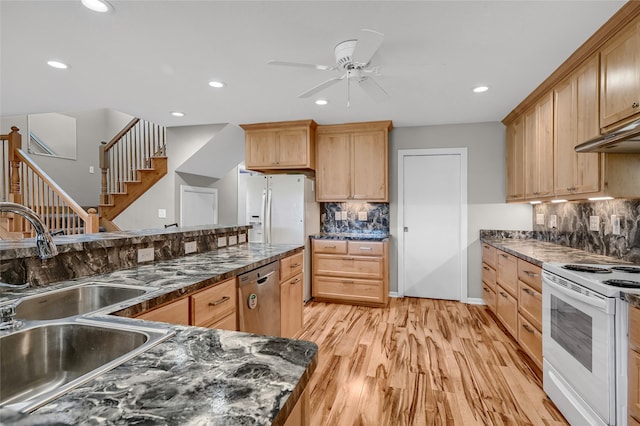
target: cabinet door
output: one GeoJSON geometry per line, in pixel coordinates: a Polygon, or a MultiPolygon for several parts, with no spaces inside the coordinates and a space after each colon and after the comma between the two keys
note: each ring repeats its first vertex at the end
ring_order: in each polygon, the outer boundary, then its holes
{"type": "Polygon", "coordinates": [[[507,130],[506,163],[506,197],[507,201],[518,201],[524,199],[525,185],[525,149],[524,126],[524,117],[520,117],[510,124],[507,130]]]}
{"type": "Polygon", "coordinates": [[[303,274],[299,274],[294,277],[281,283],[281,291],[280,295],[281,303],[281,337],[292,338],[296,336],[299,331],[303,328],[303,274]]]}
{"type": "MultiPolygon", "coordinates": [[[[576,145],[587,141],[600,135],[599,122],[599,57],[596,55],[591,59],[575,73],[576,97],[576,145]]],[[[574,152],[576,162],[574,180],[574,193],[587,193],[600,191],[601,183],[601,153],[582,153],[578,154],[574,152]]]]}
{"type": "Polygon", "coordinates": [[[487,305],[490,310],[495,313],[496,311],[496,295],[493,289],[489,288],[489,286],[484,282],[483,281],[482,289],[483,299],[487,305]]]}
{"type": "Polygon", "coordinates": [[[542,328],[541,322],[542,316],[542,297],[541,293],[519,280],[519,289],[518,302],[520,314],[532,325],[540,331],[542,328]]]}
{"type": "Polygon", "coordinates": [[[248,169],[255,168],[273,167],[277,165],[276,140],[276,133],[273,131],[253,131],[245,133],[245,157],[246,166],[248,169]]]}
{"type": "Polygon", "coordinates": [[[197,326],[204,326],[221,320],[229,315],[236,315],[237,305],[236,278],[233,278],[196,293],[190,296],[191,310],[191,324],[197,326]]]}
{"type": "Polygon", "coordinates": [[[555,152],[554,165],[555,169],[554,182],[554,190],[556,195],[570,194],[574,190],[577,158],[577,154],[574,149],[576,142],[576,122],[575,79],[571,78],[558,85],[554,90],[555,109],[554,114],[555,118],[554,122],[555,132],[554,131],[555,144],[554,148],[555,152]]]}
{"type": "Polygon", "coordinates": [[[614,127],[617,122],[625,122],[633,116],[640,113],[640,18],[632,23],[627,28],[604,45],[601,51],[600,124],[601,128],[614,127]]]}
{"type": "Polygon", "coordinates": [[[501,286],[497,286],[496,297],[496,314],[510,334],[517,340],[518,320],[517,299],[504,290],[501,286]]]}
{"type": "Polygon", "coordinates": [[[189,297],[185,297],[179,300],[141,314],[136,317],[138,318],[153,321],[164,322],[174,324],[189,325],[189,297]]]}
{"type": "Polygon", "coordinates": [[[382,131],[375,131],[371,132],[357,132],[351,134],[352,156],[352,166],[351,175],[352,189],[351,191],[352,199],[360,200],[384,202],[388,202],[388,152],[386,140],[386,132],[382,131]]]}
{"type": "Polygon", "coordinates": [[[316,157],[317,161],[316,168],[316,197],[317,201],[341,201],[348,200],[351,194],[350,190],[351,186],[350,175],[351,166],[350,149],[350,142],[348,134],[318,134],[316,137],[316,157]]]}
{"type": "Polygon", "coordinates": [[[498,267],[496,271],[496,278],[497,284],[501,285],[510,294],[515,297],[517,296],[518,284],[517,285],[518,279],[517,258],[502,251],[498,251],[498,267]]]}
{"type": "Polygon", "coordinates": [[[530,356],[537,366],[542,370],[542,336],[539,330],[536,328],[521,315],[518,318],[518,334],[517,339],[520,345],[524,348],[526,353],[530,356]]]}
{"type": "Polygon", "coordinates": [[[296,166],[305,167],[308,163],[307,147],[309,146],[308,142],[308,131],[304,129],[293,129],[291,130],[284,130],[278,131],[276,135],[277,143],[277,158],[276,162],[279,167],[287,167],[296,166]]]}
{"type": "Polygon", "coordinates": [[[525,162],[526,166],[525,187],[525,197],[531,199],[549,196],[553,194],[553,97],[551,92],[545,99],[525,114],[525,162]]]}

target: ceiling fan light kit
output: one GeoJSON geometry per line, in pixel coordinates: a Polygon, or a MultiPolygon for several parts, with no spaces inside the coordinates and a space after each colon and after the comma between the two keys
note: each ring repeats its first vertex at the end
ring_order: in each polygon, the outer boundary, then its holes
{"type": "Polygon", "coordinates": [[[308,68],[325,71],[343,70],[343,75],[329,79],[302,93],[297,97],[304,98],[310,97],[345,79],[347,80],[347,106],[350,106],[350,82],[354,82],[375,101],[380,102],[388,98],[388,94],[371,75],[380,75],[379,67],[370,67],[371,60],[379,48],[384,38],[383,34],[374,30],[362,29],[359,38],[342,41],[335,46],[334,51],[336,66],[310,64],[272,60],[267,64],[274,65],[308,68]]]}

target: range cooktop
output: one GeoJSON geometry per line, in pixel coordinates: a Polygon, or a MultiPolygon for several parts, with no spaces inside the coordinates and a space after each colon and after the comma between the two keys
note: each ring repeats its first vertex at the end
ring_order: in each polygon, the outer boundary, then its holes
{"type": "Polygon", "coordinates": [[[621,291],[640,294],[640,266],[632,265],[622,265],[610,264],[606,265],[596,264],[575,264],[553,263],[543,263],[543,270],[563,278],[573,283],[575,283],[601,294],[610,297],[617,297],[621,291]]]}

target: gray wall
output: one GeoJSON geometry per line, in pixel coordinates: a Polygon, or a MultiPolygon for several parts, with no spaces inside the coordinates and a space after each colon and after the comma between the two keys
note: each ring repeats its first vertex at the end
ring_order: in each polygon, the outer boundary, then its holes
{"type": "Polygon", "coordinates": [[[390,291],[397,292],[398,261],[397,230],[398,222],[398,149],[451,148],[468,147],[468,243],[467,250],[468,298],[481,298],[481,252],[479,234],[479,229],[532,230],[532,207],[527,204],[505,204],[505,128],[500,122],[483,123],[395,128],[390,133],[390,166],[389,170],[391,239],[390,280],[390,291]]]}

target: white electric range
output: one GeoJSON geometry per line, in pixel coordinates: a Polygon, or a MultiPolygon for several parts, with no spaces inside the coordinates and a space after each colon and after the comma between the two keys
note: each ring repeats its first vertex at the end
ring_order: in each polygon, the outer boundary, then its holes
{"type": "Polygon", "coordinates": [[[572,425],[627,425],[627,392],[628,304],[621,299],[622,292],[640,294],[640,267],[631,265],[609,265],[544,263],[542,275],[543,287],[543,386],[545,391],[572,425]]]}

